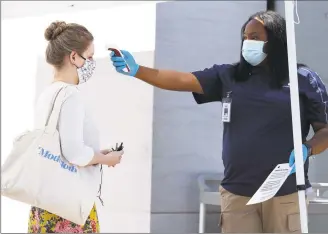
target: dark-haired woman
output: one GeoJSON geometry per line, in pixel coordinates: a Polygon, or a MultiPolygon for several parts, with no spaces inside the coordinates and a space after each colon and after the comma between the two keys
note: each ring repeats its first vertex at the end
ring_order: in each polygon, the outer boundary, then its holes
{"type": "MultiPolygon", "coordinates": [[[[249,18],[242,28],[242,47],[240,61],[235,64],[215,65],[204,70],[187,73],[169,70],[160,70],[139,66],[129,52],[123,51],[125,60],[111,53],[111,59],[116,70],[120,73],[135,77],[156,87],[168,90],[193,92],[193,96],[198,104],[213,102],[222,102],[223,108],[222,120],[224,124],[222,157],[225,169],[221,189],[221,225],[223,233],[260,233],[264,232],[283,233],[300,232],[300,222],[295,173],[291,174],[275,197],[263,203],[247,206],[247,203],[277,164],[290,162],[292,166],[294,162],[292,122],[291,111],[287,45],[285,19],[276,13],[269,11],[256,13],[249,18]],[[129,72],[122,71],[127,63],[131,68],[129,72]]],[[[311,188],[308,178],[308,157],[320,153],[328,147],[327,106],[328,99],[325,87],[318,75],[305,66],[299,65],[298,72],[304,160],[305,164],[305,171],[306,187],[311,188]],[[315,132],[312,139],[306,140],[311,125],[315,132]]]]}

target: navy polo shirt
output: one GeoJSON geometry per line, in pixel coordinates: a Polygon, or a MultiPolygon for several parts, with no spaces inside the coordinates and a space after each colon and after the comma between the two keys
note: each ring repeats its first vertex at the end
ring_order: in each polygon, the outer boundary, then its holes
{"type": "MultiPolygon", "coordinates": [[[[277,164],[288,163],[290,154],[294,147],[293,138],[290,93],[290,89],[288,81],[281,89],[274,89],[269,86],[270,74],[264,68],[254,67],[248,80],[244,82],[234,82],[233,76],[234,72],[234,65],[216,65],[201,71],[193,72],[202,87],[204,94],[193,93],[195,99],[198,104],[220,101],[229,94],[232,101],[231,106],[231,118],[229,123],[224,123],[222,156],[224,167],[224,178],[221,184],[225,189],[237,195],[252,197],[277,164]]],[[[310,124],[316,122],[327,123],[328,96],[324,84],[316,73],[304,67],[298,69],[302,138],[305,143],[310,128],[310,124]]],[[[287,195],[296,192],[296,177],[294,172],[286,181],[276,196],[287,195]]],[[[308,160],[305,164],[305,178],[307,186],[311,187],[308,178],[308,169],[309,165],[308,160]]]]}

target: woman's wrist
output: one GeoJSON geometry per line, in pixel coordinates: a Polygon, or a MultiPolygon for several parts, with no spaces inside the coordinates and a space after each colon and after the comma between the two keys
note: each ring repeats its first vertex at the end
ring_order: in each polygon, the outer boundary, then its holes
{"type": "Polygon", "coordinates": [[[92,159],[89,163],[88,165],[102,164],[106,164],[107,160],[107,159],[106,155],[100,152],[96,152],[98,153],[95,153],[92,159]]]}

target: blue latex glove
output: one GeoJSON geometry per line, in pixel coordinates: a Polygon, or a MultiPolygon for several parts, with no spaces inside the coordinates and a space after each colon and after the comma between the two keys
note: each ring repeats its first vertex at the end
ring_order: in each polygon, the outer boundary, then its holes
{"type": "MultiPolygon", "coordinates": [[[[295,164],[295,155],[294,150],[293,150],[290,155],[289,161],[289,165],[290,167],[293,166],[293,168],[290,174],[292,174],[296,172],[296,168],[294,164],[295,164]]],[[[305,164],[306,159],[307,161],[308,155],[308,149],[303,143],[302,147],[303,153],[303,161],[305,164]]]]}
{"type": "Polygon", "coordinates": [[[132,76],[134,77],[136,74],[139,68],[139,66],[135,61],[133,57],[128,51],[122,50],[121,51],[122,55],[123,53],[124,58],[116,56],[115,56],[114,52],[111,52],[110,54],[111,60],[113,63],[113,65],[116,69],[116,71],[122,74],[132,76]],[[126,66],[127,63],[130,68],[130,72],[126,72],[122,70],[126,67],[126,66]]]}

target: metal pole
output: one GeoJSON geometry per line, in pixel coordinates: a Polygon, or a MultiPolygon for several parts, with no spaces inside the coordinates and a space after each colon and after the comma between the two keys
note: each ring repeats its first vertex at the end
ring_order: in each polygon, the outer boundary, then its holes
{"type": "Polygon", "coordinates": [[[205,204],[201,202],[200,205],[199,220],[199,233],[204,233],[205,229],[205,223],[206,209],[205,204]]]}
{"type": "MultiPolygon", "coordinates": [[[[291,108],[292,112],[292,119],[293,129],[294,145],[295,157],[296,175],[297,185],[305,185],[304,172],[304,166],[302,150],[301,124],[300,117],[299,98],[298,77],[297,70],[296,47],[295,38],[294,15],[294,8],[293,1],[289,0],[285,0],[285,13],[287,34],[288,50],[289,75],[290,81],[291,108]]],[[[308,225],[307,208],[305,196],[305,190],[299,190],[298,192],[300,213],[301,229],[302,233],[308,233],[308,225]]]]}

